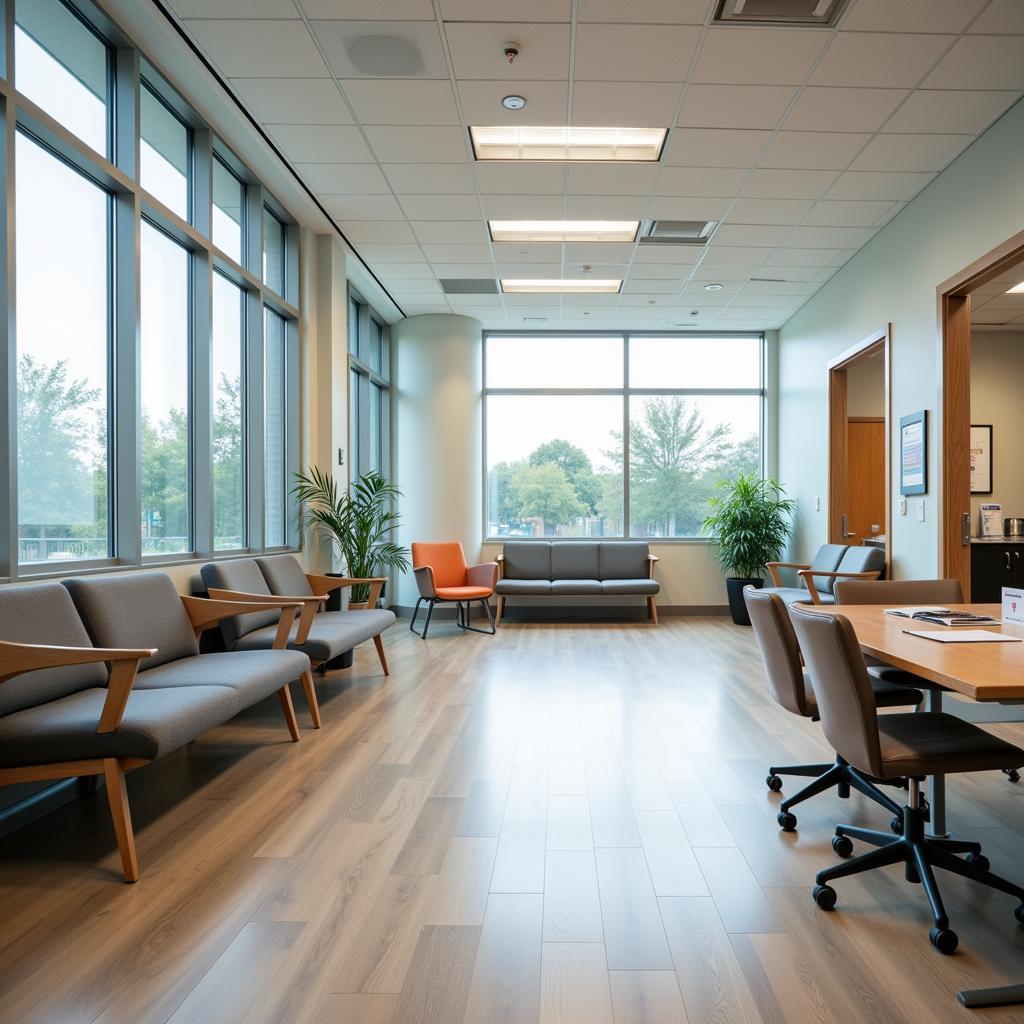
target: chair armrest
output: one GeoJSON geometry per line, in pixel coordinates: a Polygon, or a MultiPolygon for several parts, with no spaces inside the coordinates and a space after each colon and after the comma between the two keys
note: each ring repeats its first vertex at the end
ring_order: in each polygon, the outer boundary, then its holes
{"type": "Polygon", "coordinates": [[[498,578],[498,566],[496,562],[488,562],[467,568],[466,581],[469,586],[489,587],[493,590],[498,578]]]}
{"type": "Polygon", "coordinates": [[[421,566],[413,569],[414,576],[421,598],[432,598],[436,596],[436,591],[432,566],[421,566]]]}
{"type": "Polygon", "coordinates": [[[80,648],[0,642],[0,683],[23,673],[42,669],[84,664],[110,663],[106,696],[97,728],[97,733],[110,733],[119,726],[142,658],[153,656],[158,649],[124,649],[80,648]]]}
{"type": "Polygon", "coordinates": [[[325,597],[332,592],[336,590],[342,589],[346,586],[351,585],[349,581],[341,577],[334,577],[318,574],[310,574],[306,573],[306,578],[314,594],[321,597],[325,597]]]}
{"type": "Polygon", "coordinates": [[[317,580],[324,580],[331,584],[329,590],[340,589],[357,585],[369,585],[369,594],[367,604],[370,609],[376,608],[384,584],[388,582],[389,577],[384,576],[359,578],[347,577],[323,577],[307,576],[310,581],[315,593],[322,593],[312,581],[317,580]]]}
{"type": "MultiPolygon", "coordinates": [[[[245,601],[201,598],[182,595],[181,599],[189,616],[197,641],[201,633],[224,619],[263,610],[281,610],[273,649],[287,649],[289,635],[296,616],[303,605],[297,601],[283,600],[265,596],[260,600],[253,599],[245,601]]],[[[315,605],[310,605],[314,610],[315,615],[315,605]]]]}
{"type": "Polygon", "coordinates": [[[810,563],[801,563],[773,561],[766,564],[774,586],[781,587],[785,585],[781,577],[778,572],[779,569],[784,569],[806,570],[811,568],[810,563]]]}
{"type": "Polygon", "coordinates": [[[849,572],[830,571],[807,569],[802,569],[798,574],[805,582],[809,590],[813,590],[810,581],[816,577],[821,577],[834,579],[847,579],[876,580],[881,575],[881,571],[849,572]]]}
{"type": "Polygon", "coordinates": [[[233,591],[210,587],[207,592],[212,599],[248,603],[265,603],[269,600],[300,604],[299,626],[296,635],[295,644],[304,644],[308,637],[315,616],[326,600],[325,596],[303,596],[267,595],[233,591]]]}
{"type": "Polygon", "coordinates": [[[649,578],[653,580],[654,576],[655,563],[659,560],[658,556],[648,552],[647,558],[649,573],[649,578]]]}
{"type": "Polygon", "coordinates": [[[503,553],[496,555],[494,560],[498,568],[497,577],[499,580],[504,578],[504,569],[505,557],[503,553]]]}

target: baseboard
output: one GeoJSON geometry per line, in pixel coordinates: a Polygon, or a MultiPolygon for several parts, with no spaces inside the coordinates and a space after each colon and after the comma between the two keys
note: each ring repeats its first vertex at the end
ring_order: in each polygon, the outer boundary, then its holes
{"type": "MultiPolygon", "coordinates": [[[[546,604],[519,605],[506,603],[502,621],[571,621],[575,622],[615,620],[647,621],[648,615],[645,605],[572,605],[546,604]]],[[[659,617],[688,617],[725,616],[730,615],[728,605],[659,605],[657,609],[659,617]]],[[[455,619],[455,607],[436,606],[431,621],[451,621],[455,619]]],[[[395,605],[391,609],[398,617],[408,619],[412,617],[413,607],[395,605]]],[[[477,605],[472,609],[471,619],[484,618],[483,610],[477,605]]],[[[423,621],[426,611],[421,607],[418,625],[423,621]]]]}
{"type": "Polygon", "coordinates": [[[14,803],[0,811],[0,838],[8,835],[38,819],[59,807],[76,799],[82,794],[77,778],[70,778],[52,784],[14,803]]]}

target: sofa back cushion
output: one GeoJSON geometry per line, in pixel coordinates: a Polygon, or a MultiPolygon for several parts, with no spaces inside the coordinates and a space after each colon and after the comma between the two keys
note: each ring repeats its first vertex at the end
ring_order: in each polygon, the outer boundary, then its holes
{"type": "Polygon", "coordinates": [[[875,571],[884,574],[885,562],[885,550],[868,545],[850,547],[843,556],[836,571],[854,573],[875,571]]]}
{"type": "Polygon", "coordinates": [[[647,578],[649,574],[648,554],[649,548],[647,542],[640,541],[601,542],[599,556],[600,574],[598,578],[602,580],[629,579],[640,579],[647,578]]]}
{"type": "Polygon", "coordinates": [[[600,578],[599,550],[600,546],[597,542],[556,542],[551,543],[551,580],[589,579],[595,580],[600,578]]]}
{"type": "MultiPolygon", "coordinates": [[[[8,642],[76,647],[92,647],[93,643],[67,591],[58,582],[34,586],[0,589],[0,640],[8,642]]],[[[0,716],[48,702],[82,690],[107,685],[107,670],[102,663],[36,671],[17,676],[0,685],[0,716]]]]}
{"type": "Polygon", "coordinates": [[[276,595],[294,597],[313,596],[313,591],[298,560],[290,553],[256,558],[257,564],[271,592],[276,595]]]}
{"type": "Polygon", "coordinates": [[[551,543],[547,541],[517,541],[505,545],[503,550],[504,558],[503,576],[510,579],[551,580],[551,543]]]}
{"type": "Polygon", "coordinates": [[[198,654],[193,628],[173,582],[164,573],[132,573],[121,576],[77,578],[64,582],[95,646],[121,648],[154,647],[158,653],[141,661],[141,670],[198,654]]]}
{"type": "Polygon", "coordinates": [[[411,547],[412,564],[414,568],[431,567],[433,576],[434,586],[438,588],[466,586],[467,565],[463,547],[460,542],[412,542],[411,547]]]}
{"type": "MultiPolygon", "coordinates": [[[[205,564],[201,569],[201,576],[207,589],[219,589],[270,596],[272,592],[255,558],[246,558],[205,564]]],[[[222,620],[221,631],[227,649],[231,651],[239,638],[253,631],[278,622],[281,616],[278,609],[241,615],[222,620]]]]}

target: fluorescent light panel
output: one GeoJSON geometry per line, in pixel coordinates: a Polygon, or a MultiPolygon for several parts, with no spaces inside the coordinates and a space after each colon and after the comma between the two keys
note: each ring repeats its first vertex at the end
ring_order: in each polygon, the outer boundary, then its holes
{"type": "Polygon", "coordinates": [[[501,279],[502,292],[509,293],[563,294],[599,293],[619,293],[622,283],[620,279],[501,279]]]}
{"type": "Polygon", "coordinates": [[[1007,290],[1007,294],[1019,294],[1024,293],[1024,280],[1018,284],[1007,290]]]}
{"type": "Polygon", "coordinates": [[[666,136],[667,129],[605,127],[546,126],[470,126],[470,133],[477,160],[490,160],[655,162],[659,159],[666,136]]]}
{"type": "Polygon", "coordinates": [[[639,221],[557,220],[490,220],[488,224],[492,239],[497,242],[634,242],[639,226],[639,221]]]}

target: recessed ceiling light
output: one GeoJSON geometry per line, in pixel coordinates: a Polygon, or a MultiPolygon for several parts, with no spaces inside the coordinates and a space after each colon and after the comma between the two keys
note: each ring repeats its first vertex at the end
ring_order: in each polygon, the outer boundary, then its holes
{"type": "Polygon", "coordinates": [[[588,241],[611,242],[631,242],[635,240],[640,221],[566,220],[490,220],[488,224],[493,241],[534,242],[565,242],[588,241]]]}
{"type": "Polygon", "coordinates": [[[605,127],[545,126],[470,126],[470,132],[476,160],[599,161],[655,162],[659,159],[666,135],[667,129],[605,127]]]}
{"type": "Polygon", "coordinates": [[[723,290],[723,285],[719,283],[709,283],[704,286],[704,290],[710,292],[717,292],[723,290]]]}
{"type": "Polygon", "coordinates": [[[524,97],[517,95],[509,95],[502,98],[501,102],[503,107],[509,110],[521,110],[527,105],[527,101],[524,97]]]}
{"type": "Polygon", "coordinates": [[[621,286],[621,279],[501,279],[502,291],[506,293],[540,293],[544,294],[557,293],[575,294],[580,293],[619,293],[621,286]]]}
{"type": "Polygon", "coordinates": [[[1015,294],[1024,293],[1024,280],[1018,284],[1007,290],[1007,294],[1015,294]]]}

